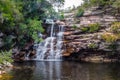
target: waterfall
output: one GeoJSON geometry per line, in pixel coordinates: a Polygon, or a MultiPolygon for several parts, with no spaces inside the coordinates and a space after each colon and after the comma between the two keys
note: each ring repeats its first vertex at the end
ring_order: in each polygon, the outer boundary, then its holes
{"type": "Polygon", "coordinates": [[[42,42],[38,44],[37,53],[36,57],[37,56],[36,60],[46,60],[44,59],[50,60],[61,59],[62,53],[63,52],[62,47],[63,41],[62,43],[63,38],[64,26],[63,25],[55,26],[55,24],[53,23],[50,28],[50,34],[49,32],[50,36],[48,37],[42,42]]]}

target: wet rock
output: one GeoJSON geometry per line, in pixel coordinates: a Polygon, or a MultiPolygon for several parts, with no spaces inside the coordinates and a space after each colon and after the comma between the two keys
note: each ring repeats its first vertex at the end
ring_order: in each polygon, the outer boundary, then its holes
{"type": "Polygon", "coordinates": [[[57,20],[55,23],[55,24],[60,25],[66,25],[65,22],[57,20]]]}
{"type": "Polygon", "coordinates": [[[103,61],[104,62],[112,62],[112,60],[110,59],[105,58],[103,61]]]}
{"type": "Polygon", "coordinates": [[[32,59],[36,57],[36,50],[34,50],[30,52],[29,57],[32,59]]]}
{"type": "Polygon", "coordinates": [[[0,38],[3,37],[4,34],[1,32],[0,33],[0,38]]]}
{"type": "Polygon", "coordinates": [[[1,48],[4,44],[3,40],[4,39],[0,38],[0,46],[1,48]]]}

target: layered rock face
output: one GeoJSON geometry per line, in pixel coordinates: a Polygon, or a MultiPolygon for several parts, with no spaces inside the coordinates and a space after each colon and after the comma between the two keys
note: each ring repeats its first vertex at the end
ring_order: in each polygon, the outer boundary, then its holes
{"type": "MultiPolygon", "coordinates": [[[[109,33],[110,29],[110,25],[114,22],[119,21],[118,17],[117,17],[110,15],[109,10],[110,10],[112,9],[105,10],[107,11],[100,10],[96,8],[94,8],[89,11],[85,11],[84,15],[82,17],[76,18],[71,15],[73,15],[73,14],[66,17],[66,23],[68,23],[66,27],[65,26],[64,39],[64,47],[66,48],[63,54],[63,56],[70,56],[76,54],[78,58],[78,56],[82,57],[79,59],[82,59],[83,57],[80,56],[85,56],[85,54],[87,58],[87,55],[92,54],[94,55],[91,55],[92,57],[99,58],[100,61],[101,59],[101,58],[105,57],[109,52],[114,51],[112,50],[118,51],[120,50],[119,45],[119,40],[114,43],[117,44],[117,48],[116,49],[110,48],[109,47],[114,44],[112,44],[108,42],[106,42],[101,38],[103,34],[109,33]],[[90,27],[90,24],[99,24],[99,28],[98,30],[90,31],[92,32],[85,30],[83,30],[83,28],[85,29],[90,27]],[[103,56],[101,57],[99,57],[100,54],[101,55],[103,56]],[[102,53],[106,53],[104,54],[102,55],[102,53]],[[72,17],[70,18],[69,18],[70,16],[72,17]],[[83,52],[88,52],[86,53],[83,52]]],[[[84,60],[87,61],[85,57],[84,58],[84,60]]]]}

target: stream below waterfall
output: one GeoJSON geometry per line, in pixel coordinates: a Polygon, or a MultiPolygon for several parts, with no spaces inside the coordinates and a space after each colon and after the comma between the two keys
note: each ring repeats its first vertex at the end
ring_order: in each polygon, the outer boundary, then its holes
{"type": "Polygon", "coordinates": [[[15,63],[14,64],[14,68],[12,70],[8,71],[8,74],[13,77],[9,78],[11,79],[3,79],[6,80],[120,80],[120,67],[119,69],[120,64],[118,63],[99,63],[101,64],[97,63],[83,63],[75,62],[71,61],[73,62],[65,61],[29,61],[31,62],[15,63]]]}

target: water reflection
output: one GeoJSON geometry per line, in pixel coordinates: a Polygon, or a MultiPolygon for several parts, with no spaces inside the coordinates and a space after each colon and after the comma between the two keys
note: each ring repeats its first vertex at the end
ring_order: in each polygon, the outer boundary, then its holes
{"type": "Polygon", "coordinates": [[[84,63],[72,62],[62,61],[64,62],[58,61],[46,61],[42,62],[43,61],[39,62],[31,62],[19,63],[15,63],[15,67],[16,66],[13,70],[9,72],[13,77],[14,78],[10,80],[120,80],[120,67],[119,69],[120,64],[114,63],[109,64],[111,63],[104,64],[106,63],[100,64],[84,63]]]}

